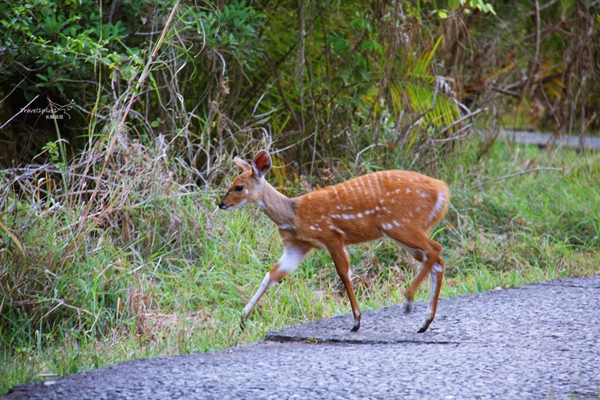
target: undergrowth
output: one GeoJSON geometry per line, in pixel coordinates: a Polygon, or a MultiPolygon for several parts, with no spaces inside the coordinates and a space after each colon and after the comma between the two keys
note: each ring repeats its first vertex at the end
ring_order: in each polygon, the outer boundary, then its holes
{"type": "MultiPolygon", "coordinates": [[[[170,177],[182,167],[165,156],[169,150],[140,147],[135,159],[141,164],[132,170],[145,171],[133,181],[125,170],[116,181],[121,184],[106,200],[114,211],[103,216],[104,225],[82,219],[87,212],[85,204],[74,204],[22,201],[16,193],[10,195],[8,208],[0,221],[0,341],[0,393],[5,393],[12,385],[76,372],[134,358],[215,350],[262,339],[268,330],[350,312],[350,304],[326,252],[311,253],[294,274],[264,296],[244,331],[239,329],[240,311],[283,250],[274,224],[255,206],[227,213],[217,209],[216,203],[227,185],[197,192],[193,185],[177,184],[170,177]]],[[[579,276],[600,273],[600,156],[563,150],[549,151],[497,143],[488,156],[479,160],[476,143],[463,141],[440,167],[437,176],[449,182],[453,202],[446,218],[433,233],[443,245],[447,269],[442,293],[444,297],[498,288],[505,289],[536,281],[569,276],[579,276]]],[[[362,310],[400,303],[406,286],[418,264],[387,240],[347,248],[353,265],[353,282],[362,310]]],[[[418,299],[425,299],[429,289],[425,283],[418,294],[418,299]]],[[[366,159],[361,167],[366,172],[376,168],[366,159]]],[[[300,184],[281,189],[296,192],[300,184]]]]}

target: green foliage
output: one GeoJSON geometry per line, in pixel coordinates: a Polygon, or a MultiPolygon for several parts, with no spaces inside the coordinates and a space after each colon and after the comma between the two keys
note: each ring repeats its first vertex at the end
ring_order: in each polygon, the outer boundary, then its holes
{"type": "MultiPolygon", "coordinates": [[[[380,10],[376,4],[366,8],[361,2],[351,2],[340,8],[324,5],[311,5],[302,10],[299,23],[306,34],[298,36],[298,28],[289,29],[297,6],[286,1],[267,11],[253,3],[244,1],[227,2],[220,8],[208,3],[198,7],[178,3],[174,20],[159,44],[157,37],[175,4],[161,0],[143,3],[125,2],[103,4],[101,8],[96,2],[11,2],[0,33],[6,40],[6,63],[2,65],[5,91],[28,101],[46,92],[65,101],[74,99],[81,118],[91,118],[96,121],[84,135],[95,137],[107,128],[106,122],[115,111],[104,106],[112,103],[133,105],[124,117],[127,122],[142,121],[127,135],[152,138],[166,131],[176,139],[181,125],[199,128],[178,143],[182,154],[202,154],[196,161],[206,165],[202,172],[213,170],[210,164],[211,141],[216,140],[219,152],[238,148],[264,127],[270,132],[268,141],[293,142],[312,132],[316,138],[313,145],[321,153],[328,153],[339,144],[349,147],[354,154],[372,143],[373,133],[377,144],[396,143],[415,128],[415,124],[402,126],[402,116],[412,118],[433,105],[418,131],[409,134],[429,136],[426,129],[451,124],[460,114],[453,91],[438,90],[445,85],[430,67],[441,37],[434,42],[427,35],[428,26],[417,24],[418,30],[410,31],[400,5],[380,10]],[[339,131],[353,131],[348,143],[338,143],[339,131]],[[284,130],[292,131],[291,137],[282,135],[284,130]],[[434,105],[433,98],[436,91],[440,92],[434,105]],[[22,24],[10,24],[14,20],[23,20],[22,24]],[[398,79],[391,71],[401,71],[398,79]],[[326,125],[337,129],[323,130],[326,125]]],[[[301,155],[311,143],[301,143],[298,150],[301,155]]],[[[74,135],[63,131],[60,135],[68,140],[74,135]]],[[[49,140],[45,139],[39,146],[40,151],[49,140]]]]}
{"type": "MultiPolygon", "coordinates": [[[[450,12],[460,12],[461,10],[467,14],[471,14],[473,12],[477,10],[486,13],[490,13],[496,15],[492,3],[487,3],[483,0],[451,0],[447,2],[450,12]]],[[[448,18],[448,10],[444,9],[433,9],[434,13],[438,15],[439,18],[444,19],[448,18]]]]}
{"type": "MultiPolygon", "coordinates": [[[[2,52],[6,63],[3,67],[4,82],[12,86],[15,81],[27,77],[20,87],[27,99],[32,99],[34,95],[48,89],[63,93],[73,94],[77,92],[94,95],[85,91],[95,88],[88,83],[95,78],[95,68],[102,64],[110,69],[117,68],[136,53],[136,49],[128,49],[123,46],[122,40],[133,33],[134,25],[127,26],[120,21],[113,24],[103,24],[102,11],[95,2],[55,1],[10,1],[4,6],[5,12],[0,22],[0,36],[4,45],[2,52]]],[[[140,11],[135,9],[131,12],[140,11]]]]}

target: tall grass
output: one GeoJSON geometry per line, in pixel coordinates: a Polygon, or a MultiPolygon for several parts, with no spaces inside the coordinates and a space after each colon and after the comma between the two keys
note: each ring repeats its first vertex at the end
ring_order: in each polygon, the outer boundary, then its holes
{"type": "MultiPolygon", "coordinates": [[[[146,178],[133,183],[124,173],[113,196],[126,196],[130,199],[99,226],[95,221],[79,221],[86,205],[76,203],[70,207],[23,201],[11,195],[9,211],[3,215],[2,248],[0,252],[1,314],[0,394],[18,383],[75,372],[132,358],[213,350],[261,339],[267,330],[349,312],[350,306],[327,253],[315,252],[306,259],[297,272],[266,294],[243,332],[239,327],[240,311],[256,289],[263,276],[283,250],[273,223],[255,207],[226,213],[216,209],[216,202],[225,187],[196,191],[168,180],[168,170],[182,168],[152,148],[140,148],[140,161],[151,167],[146,178]],[[23,254],[13,240],[23,245],[23,254]]],[[[442,166],[438,176],[449,183],[453,195],[451,210],[434,235],[443,245],[447,267],[443,296],[518,286],[531,281],[599,273],[600,156],[596,154],[581,155],[567,150],[542,151],[537,148],[495,144],[488,158],[476,161],[477,145],[466,143],[442,166]],[[539,171],[486,183],[533,167],[562,167],[562,171],[539,171]]],[[[399,303],[406,285],[418,265],[387,240],[349,248],[357,296],[363,309],[399,303]]],[[[424,299],[426,288],[418,294],[424,299]]]]}

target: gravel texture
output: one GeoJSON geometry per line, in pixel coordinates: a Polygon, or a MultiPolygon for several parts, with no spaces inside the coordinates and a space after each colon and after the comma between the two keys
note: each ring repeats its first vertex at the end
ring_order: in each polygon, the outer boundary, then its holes
{"type": "Polygon", "coordinates": [[[443,399],[600,399],[600,276],[543,282],[509,290],[496,290],[440,300],[437,317],[426,334],[415,333],[423,321],[426,304],[418,302],[412,313],[405,314],[401,305],[364,312],[360,331],[351,334],[352,318],[349,314],[270,332],[264,341],[217,352],[130,361],[49,381],[17,386],[4,399],[122,399],[231,398],[254,399],[308,398],[337,399],[372,398],[443,399]]]}

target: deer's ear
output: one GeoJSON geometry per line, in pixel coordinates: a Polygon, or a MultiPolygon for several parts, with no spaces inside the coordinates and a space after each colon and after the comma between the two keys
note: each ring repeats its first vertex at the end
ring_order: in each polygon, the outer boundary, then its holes
{"type": "Polygon", "coordinates": [[[244,171],[250,170],[252,168],[251,165],[239,157],[236,156],[234,159],[235,162],[238,167],[244,171]]]}
{"type": "Polygon", "coordinates": [[[252,168],[255,176],[260,179],[271,169],[272,163],[270,155],[266,151],[262,150],[253,158],[252,163],[252,168]]]}

